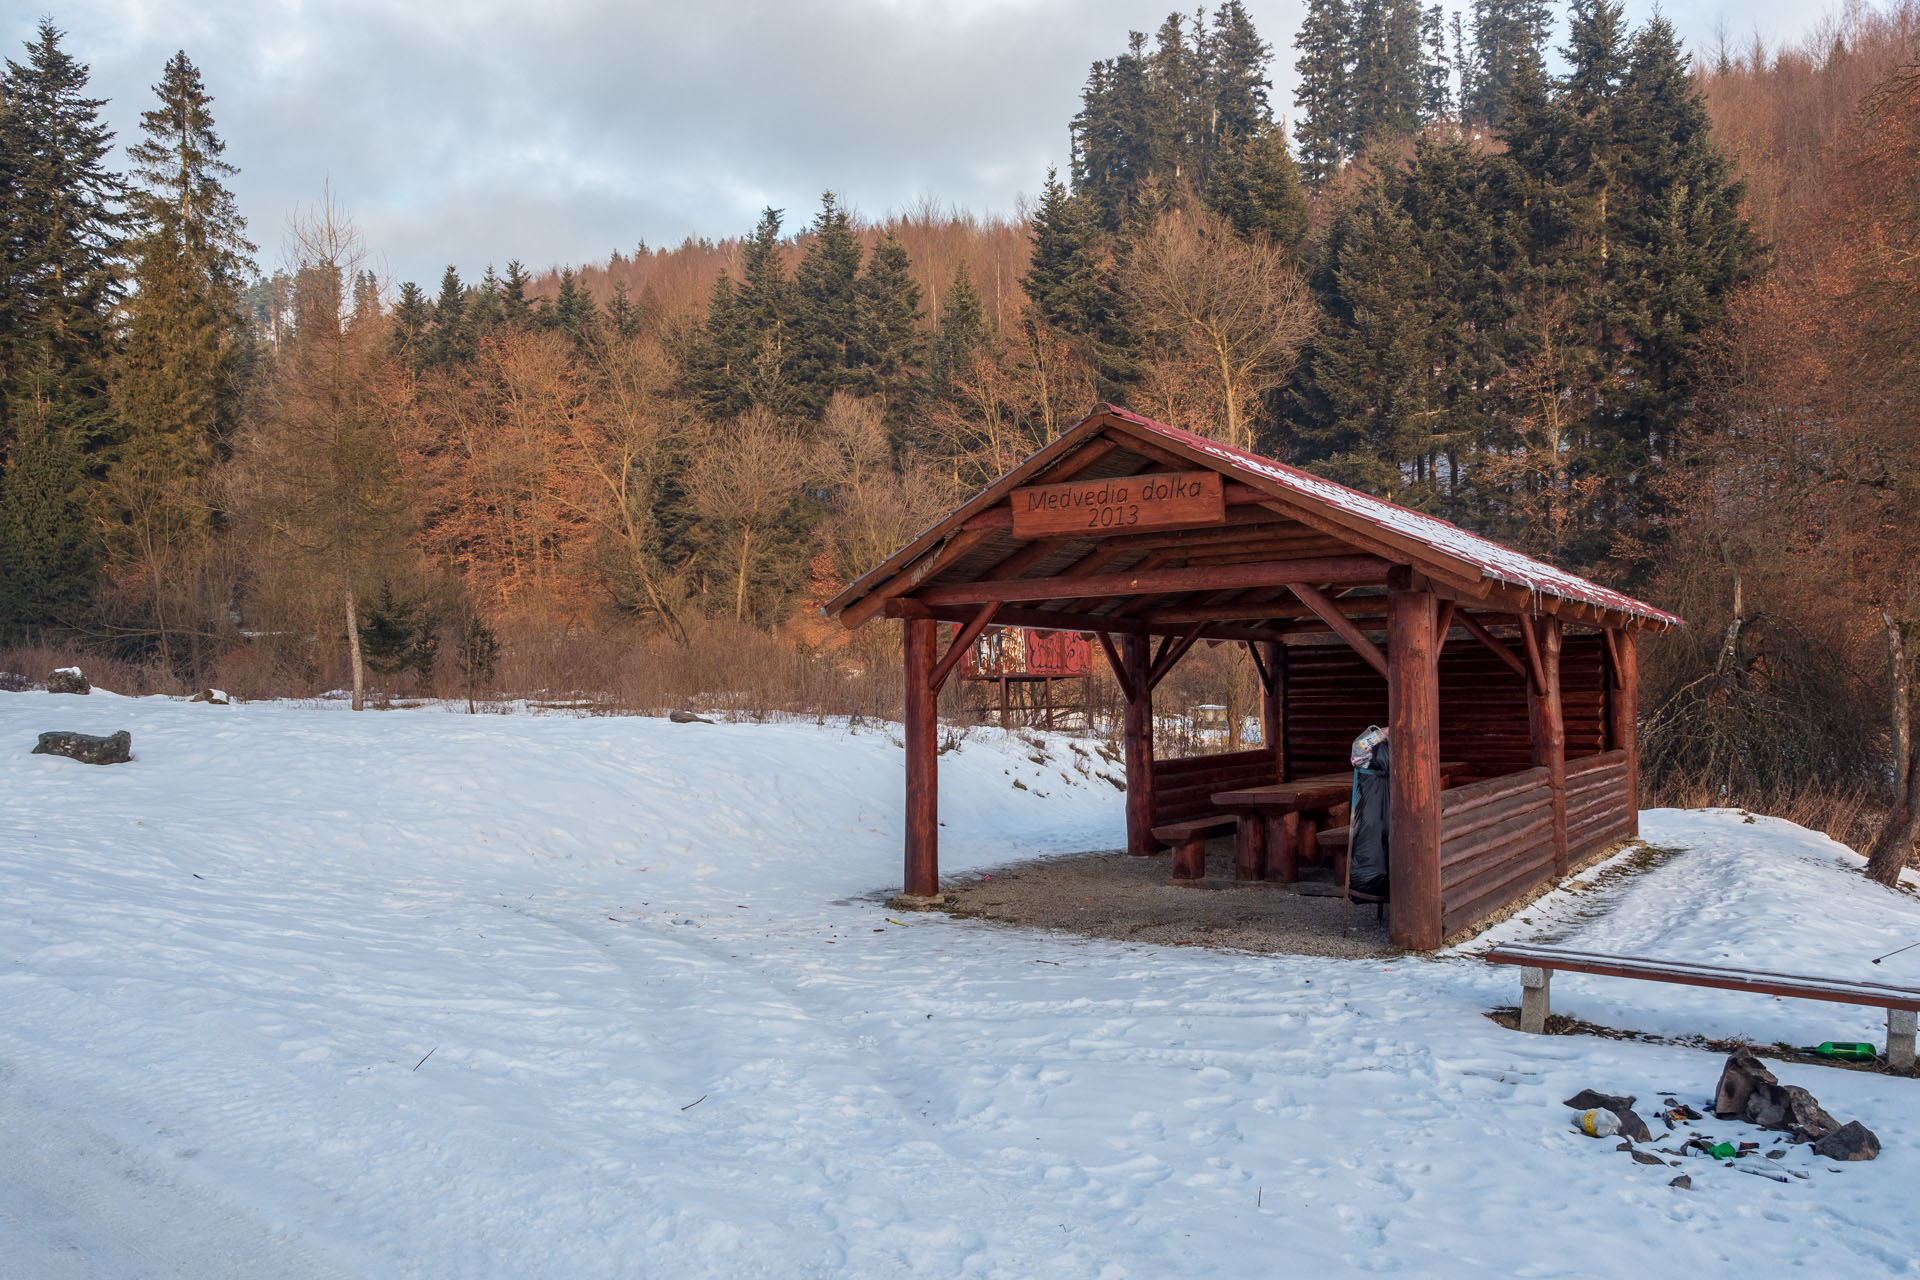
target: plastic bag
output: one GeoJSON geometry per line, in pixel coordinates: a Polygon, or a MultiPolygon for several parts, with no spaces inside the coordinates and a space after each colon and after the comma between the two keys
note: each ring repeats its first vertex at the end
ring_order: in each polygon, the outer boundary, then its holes
{"type": "Polygon", "coordinates": [[[1364,765],[1357,765],[1350,822],[1351,849],[1348,884],[1352,892],[1384,900],[1389,895],[1389,875],[1390,745],[1383,730],[1371,728],[1354,742],[1353,756],[1360,759],[1363,742],[1369,744],[1364,765]]]}

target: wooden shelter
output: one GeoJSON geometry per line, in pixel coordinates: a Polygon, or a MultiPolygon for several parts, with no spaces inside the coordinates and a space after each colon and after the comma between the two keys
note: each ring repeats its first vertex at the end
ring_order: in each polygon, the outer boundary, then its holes
{"type": "Polygon", "coordinates": [[[945,679],[989,626],[1088,632],[1104,647],[1123,696],[1129,851],[1143,856],[1157,849],[1154,828],[1227,788],[1346,768],[1347,743],[1372,723],[1388,726],[1395,756],[1390,785],[1390,937],[1404,947],[1428,950],[1591,853],[1637,833],[1636,632],[1679,625],[1679,618],[1449,524],[1311,474],[1106,404],[927,530],[824,606],[849,629],[881,615],[904,622],[906,778],[905,894],[929,898],[938,892],[936,699],[945,679]],[[1152,690],[1198,642],[1246,644],[1262,679],[1270,743],[1257,750],[1154,764],[1152,690]],[[1442,792],[1441,760],[1463,766],[1442,792]],[[942,622],[957,628],[949,644],[939,645],[942,622]]]}

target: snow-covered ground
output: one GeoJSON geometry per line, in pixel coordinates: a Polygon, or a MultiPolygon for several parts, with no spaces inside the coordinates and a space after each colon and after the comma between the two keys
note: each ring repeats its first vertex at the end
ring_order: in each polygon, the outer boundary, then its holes
{"type": "MultiPolygon", "coordinates": [[[[1691,1276],[1815,1267],[1858,1275],[1919,1270],[1920,1082],[1810,1066],[1775,1069],[1880,1135],[1881,1159],[1837,1170],[1800,1149],[1780,1164],[1811,1175],[1784,1186],[1703,1160],[1655,1169],[1572,1132],[1561,1099],[1584,1087],[1702,1101],[1718,1076],[1718,1056],[1678,1046],[1507,1032],[1482,1015],[1517,1000],[1517,976],[1463,954],[1383,963],[1250,956],[1089,940],[888,911],[880,895],[898,878],[900,753],[889,726],[680,724],[644,719],[343,712],[285,705],[211,706],[95,695],[0,694],[0,1277],[1164,1276],[1325,1274],[1691,1276]],[[105,769],[28,753],[38,730],[133,731],[135,761],[105,769]]],[[[1862,882],[1854,856],[1787,823],[1655,811],[1645,834],[1686,852],[1610,894],[1557,893],[1496,934],[1920,984],[1920,948],[1873,968],[1866,959],[1920,936],[1920,903],[1862,882]]],[[[1120,796],[1072,746],[976,733],[941,759],[945,871],[1120,842],[1120,796]]],[[[1806,1041],[1885,1036],[1878,1018],[1850,1008],[1562,976],[1555,1009],[1634,1030],[1806,1041]]]]}

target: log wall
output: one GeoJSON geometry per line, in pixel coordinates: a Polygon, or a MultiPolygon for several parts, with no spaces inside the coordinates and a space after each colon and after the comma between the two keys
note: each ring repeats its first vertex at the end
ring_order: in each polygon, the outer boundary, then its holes
{"type": "Polygon", "coordinates": [[[1151,807],[1153,826],[1195,817],[1214,810],[1209,799],[1214,792],[1279,782],[1275,753],[1262,748],[1252,750],[1155,761],[1151,807]]]}
{"type": "MultiPolygon", "coordinates": [[[[1285,703],[1285,732],[1289,777],[1348,770],[1350,742],[1369,726],[1387,723],[1387,682],[1344,643],[1287,647],[1285,703]]],[[[1439,734],[1442,760],[1468,762],[1471,777],[1495,777],[1531,767],[1526,682],[1477,641],[1456,633],[1439,657],[1439,734]]],[[[1598,754],[1605,746],[1606,699],[1602,642],[1598,633],[1567,635],[1561,659],[1561,686],[1568,761],[1598,754]]]]}
{"type": "Polygon", "coordinates": [[[1442,922],[1447,935],[1486,916],[1554,875],[1553,798],[1548,768],[1541,766],[1447,790],[1442,795],[1440,837],[1442,922]]]}
{"type": "Polygon", "coordinates": [[[1567,816],[1569,857],[1576,860],[1608,845],[1635,835],[1638,827],[1630,778],[1629,753],[1616,749],[1567,763],[1567,816]]]}

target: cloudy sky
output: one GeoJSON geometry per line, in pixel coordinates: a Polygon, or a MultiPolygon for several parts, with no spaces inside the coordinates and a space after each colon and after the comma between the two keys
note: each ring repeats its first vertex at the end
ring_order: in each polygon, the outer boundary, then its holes
{"type": "MultiPolygon", "coordinates": [[[[928,197],[982,212],[1007,212],[1067,155],[1066,131],[1088,63],[1122,48],[1130,27],[1151,31],[1170,8],[1191,9],[1193,0],[684,0],[334,0],[46,0],[125,142],[167,56],[183,47],[205,76],[263,267],[278,261],[289,212],[331,188],[393,280],[434,281],[449,261],[469,275],[516,257],[533,267],[604,259],[612,249],[742,233],[769,203],[804,220],[829,186],[873,218],[928,197]]],[[[1806,0],[1671,0],[1663,7],[1692,49],[1711,49],[1722,26],[1742,45],[1758,30],[1771,44],[1805,38],[1818,10],[1806,0]]],[[[1293,35],[1305,0],[1247,0],[1259,31],[1275,45],[1275,105],[1291,109],[1293,35]]],[[[0,32],[14,58],[40,16],[26,4],[8,4],[0,32]]],[[[1635,21],[1653,11],[1651,0],[1628,0],[1635,21]]]]}

